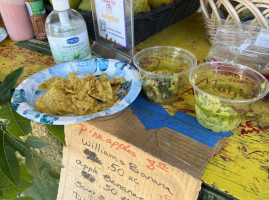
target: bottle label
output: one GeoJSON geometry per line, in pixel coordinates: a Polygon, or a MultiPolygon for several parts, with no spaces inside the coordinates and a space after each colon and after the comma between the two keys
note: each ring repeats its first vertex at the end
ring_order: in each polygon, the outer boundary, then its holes
{"type": "Polygon", "coordinates": [[[43,0],[37,0],[39,1],[27,2],[26,3],[27,9],[30,16],[37,15],[41,15],[46,13],[44,5],[43,0]]]}
{"type": "Polygon", "coordinates": [[[60,37],[62,38],[57,37],[47,36],[54,59],[57,62],[67,62],[85,58],[86,57],[90,54],[90,49],[88,35],[87,31],[84,31],[78,35],[71,37],[60,37]]]}

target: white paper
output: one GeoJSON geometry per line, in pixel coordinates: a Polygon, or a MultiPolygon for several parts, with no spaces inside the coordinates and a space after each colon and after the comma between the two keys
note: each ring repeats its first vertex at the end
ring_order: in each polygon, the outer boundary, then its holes
{"type": "Polygon", "coordinates": [[[124,47],[126,48],[127,46],[126,36],[125,21],[125,13],[124,0],[102,0],[97,2],[96,5],[96,11],[98,27],[98,30],[100,37],[104,38],[114,43],[124,47]]]}

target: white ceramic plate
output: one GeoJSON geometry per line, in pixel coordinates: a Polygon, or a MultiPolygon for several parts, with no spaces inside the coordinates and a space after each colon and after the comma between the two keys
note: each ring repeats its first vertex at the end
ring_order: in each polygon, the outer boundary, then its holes
{"type": "Polygon", "coordinates": [[[116,113],[124,109],[134,101],[138,95],[141,89],[141,85],[140,76],[137,70],[132,66],[122,61],[110,59],[102,59],[97,58],[93,59],[83,60],[66,63],[54,66],[39,72],[23,81],[15,90],[11,102],[14,109],[21,115],[31,120],[36,121],[41,123],[59,125],[72,124],[88,120],[97,117],[115,114],[116,113]],[[38,98],[44,95],[46,91],[38,89],[39,85],[45,81],[55,76],[64,77],[68,77],[68,72],[78,72],[78,76],[85,76],[85,73],[92,73],[97,76],[103,72],[109,77],[122,77],[126,79],[126,81],[119,90],[119,92],[126,92],[126,96],[122,97],[121,101],[107,109],[90,115],[80,116],[72,114],[62,116],[56,115],[51,115],[35,110],[35,103],[38,98]]]}
{"type": "Polygon", "coordinates": [[[7,36],[8,35],[6,30],[5,29],[0,27],[0,42],[4,40],[7,36]]]}

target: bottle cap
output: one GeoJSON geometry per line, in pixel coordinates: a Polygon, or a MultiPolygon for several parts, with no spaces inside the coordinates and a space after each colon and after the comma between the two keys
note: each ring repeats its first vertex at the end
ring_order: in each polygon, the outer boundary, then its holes
{"type": "Polygon", "coordinates": [[[64,11],[70,9],[69,1],[67,0],[52,0],[53,7],[55,11],[64,11]]]}

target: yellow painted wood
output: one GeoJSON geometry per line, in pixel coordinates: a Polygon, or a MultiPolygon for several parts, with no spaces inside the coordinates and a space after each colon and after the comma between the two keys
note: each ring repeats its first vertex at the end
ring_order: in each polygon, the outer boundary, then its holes
{"type": "Polygon", "coordinates": [[[195,13],[190,16],[172,25],[160,32],[152,36],[140,44],[136,45],[136,51],[138,51],[148,47],[155,46],[174,46],[186,49],[193,53],[197,57],[198,61],[203,63],[210,49],[211,44],[207,41],[205,31],[203,24],[202,18],[200,13],[195,13]]]}
{"type": "Polygon", "coordinates": [[[227,139],[226,144],[223,148],[207,165],[202,178],[203,182],[215,187],[220,190],[228,193],[237,198],[247,200],[269,199],[269,102],[267,98],[267,101],[260,101],[252,105],[252,109],[241,124],[241,127],[235,130],[233,135],[227,139]]]}
{"type": "MultiPolygon", "coordinates": [[[[246,119],[242,123],[241,127],[235,130],[233,136],[227,138],[227,143],[224,147],[207,165],[203,175],[202,180],[209,185],[240,199],[255,200],[260,199],[264,200],[269,199],[269,105],[269,101],[258,101],[252,108],[246,119]]],[[[199,62],[203,63],[210,48],[210,44],[206,39],[202,18],[199,12],[192,15],[172,25],[141,43],[136,46],[136,52],[147,47],[162,45],[175,46],[183,48],[188,50],[195,54],[199,62]]],[[[15,46],[13,41],[7,39],[0,43],[0,82],[9,73],[21,66],[25,66],[25,71],[20,81],[37,72],[48,67],[55,65],[52,57],[48,56],[15,46]]],[[[182,95],[182,101],[177,102],[171,107],[167,108],[170,114],[174,114],[178,109],[190,114],[194,115],[194,104],[192,91],[187,89],[191,87],[187,84],[186,90],[182,95]]],[[[0,26],[4,25],[0,21],[0,26]]]]}
{"type": "MultiPolygon", "coordinates": [[[[259,101],[253,105],[253,108],[242,123],[242,126],[234,131],[234,135],[228,138],[225,146],[206,166],[202,179],[207,184],[240,199],[248,200],[269,199],[269,102],[259,101]],[[242,133],[248,132],[247,135],[242,133]]],[[[205,38],[205,32],[202,19],[199,13],[196,13],[191,16],[184,19],[173,25],[136,46],[137,51],[151,46],[166,45],[177,46],[188,50],[195,54],[201,64],[210,50],[210,44],[205,38]]],[[[182,95],[183,102],[178,102],[168,109],[169,113],[172,114],[178,109],[183,110],[187,113],[194,115],[194,102],[191,90],[182,95]]]]}
{"type": "Polygon", "coordinates": [[[22,48],[15,45],[13,44],[16,43],[8,39],[6,39],[0,43],[0,81],[3,80],[6,75],[11,72],[20,67],[24,67],[24,72],[22,76],[20,77],[19,82],[20,82],[30,76],[41,70],[45,69],[51,66],[55,65],[55,63],[52,57],[39,53],[22,48]]]}
{"type": "MultiPolygon", "coordinates": [[[[49,56],[16,46],[14,41],[10,40],[8,36],[6,39],[1,42],[0,43],[0,81],[4,79],[6,75],[18,68],[24,66],[24,72],[22,76],[20,77],[19,82],[41,70],[45,69],[56,64],[51,56],[49,56]]],[[[4,24],[0,16],[0,27],[4,27],[4,24]]]]}

